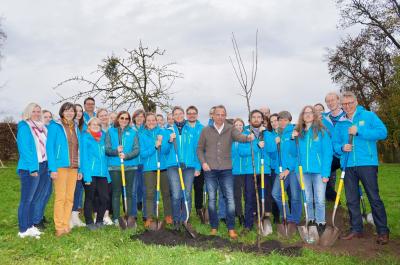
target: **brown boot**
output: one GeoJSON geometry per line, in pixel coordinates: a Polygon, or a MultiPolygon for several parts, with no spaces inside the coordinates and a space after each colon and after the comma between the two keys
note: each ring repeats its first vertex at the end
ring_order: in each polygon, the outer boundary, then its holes
{"type": "Polygon", "coordinates": [[[376,239],[377,244],[384,245],[389,243],[389,234],[380,234],[382,235],[378,235],[377,240],[376,239]]]}
{"type": "Polygon", "coordinates": [[[127,222],[127,227],[130,228],[136,228],[136,226],[137,226],[135,217],[131,216],[129,216],[127,222]]]}
{"type": "Polygon", "coordinates": [[[215,236],[217,233],[217,229],[211,229],[210,234],[211,236],[215,236]]]}
{"type": "Polygon", "coordinates": [[[172,225],[173,224],[173,220],[172,216],[168,215],[165,217],[165,223],[169,225],[172,225]]]}
{"type": "Polygon", "coordinates": [[[152,218],[147,218],[144,224],[144,228],[147,229],[149,229],[152,223],[152,218]]]}
{"type": "Polygon", "coordinates": [[[56,237],[60,237],[66,234],[66,231],[64,230],[56,230],[55,235],[56,237]]]}
{"type": "Polygon", "coordinates": [[[233,240],[237,240],[238,236],[236,232],[234,231],[236,230],[231,229],[233,230],[228,230],[229,237],[233,240]]]}

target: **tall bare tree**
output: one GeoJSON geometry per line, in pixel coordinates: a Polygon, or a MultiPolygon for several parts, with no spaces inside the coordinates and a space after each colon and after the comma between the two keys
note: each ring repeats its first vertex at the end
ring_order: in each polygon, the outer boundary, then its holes
{"type": "Polygon", "coordinates": [[[0,62],[3,56],[1,49],[2,49],[3,44],[7,37],[7,36],[2,27],[2,19],[0,16],[0,62]]]}
{"type": "Polygon", "coordinates": [[[172,68],[176,63],[158,64],[158,57],[165,55],[165,51],[158,48],[151,50],[147,47],[144,47],[140,40],[138,48],[131,50],[126,50],[127,56],[124,58],[112,55],[103,60],[96,72],[100,75],[94,81],[84,77],[78,76],[67,79],[58,84],[54,89],[57,89],[67,83],[73,81],[89,84],[88,89],[80,91],[72,96],[65,97],[58,92],[60,98],[59,102],[70,100],[75,101],[83,97],[91,96],[96,97],[100,96],[103,102],[116,109],[123,107],[129,108],[141,106],[146,111],[155,111],[157,106],[164,110],[169,108],[169,102],[172,98],[173,93],[171,89],[176,79],[184,76],[180,73],[172,68]]]}

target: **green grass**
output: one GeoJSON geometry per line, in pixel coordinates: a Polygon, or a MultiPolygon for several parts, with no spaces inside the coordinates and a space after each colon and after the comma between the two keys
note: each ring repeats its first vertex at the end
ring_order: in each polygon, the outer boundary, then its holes
{"type": "MultiPolygon", "coordinates": [[[[304,249],[300,257],[286,257],[274,253],[268,256],[218,250],[201,250],[184,246],[174,247],[148,246],[136,241],[129,240],[130,232],[122,232],[114,227],[108,227],[91,233],[84,228],[73,229],[70,235],[60,238],[55,238],[53,225],[49,225],[41,239],[18,239],[17,234],[17,209],[19,201],[19,180],[15,170],[15,163],[7,163],[8,169],[0,169],[0,185],[2,189],[0,195],[0,264],[172,264],[176,265],[181,264],[341,264],[361,264],[366,262],[358,257],[346,256],[340,256],[304,249]]],[[[392,238],[400,239],[400,180],[400,164],[387,164],[380,167],[379,179],[381,196],[384,201],[388,215],[388,219],[392,238]]],[[[386,254],[372,261],[368,261],[368,264],[400,264],[399,260],[388,254],[386,254]]],[[[196,229],[201,233],[208,234],[209,227],[198,222],[197,218],[193,218],[196,229]]],[[[251,243],[255,242],[256,234],[252,232],[244,238],[240,239],[244,242],[251,243]]],[[[52,218],[52,198],[46,210],[46,216],[52,218]]],[[[221,225],[218,234],[226,238],[226,229],[221,225]]],[[[140,221],[138,232],[143,231],[142,225],[140,221]]],[[[267,239],[277,239],[274,234],[267,239]]]]}

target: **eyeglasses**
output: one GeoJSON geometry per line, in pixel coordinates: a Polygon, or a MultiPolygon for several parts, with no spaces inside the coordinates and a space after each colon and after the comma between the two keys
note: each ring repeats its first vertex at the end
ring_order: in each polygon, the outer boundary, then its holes
{"type": "Polygon", "coordinates": [[[128,121],[130,120],[129,117],[121,117],[118,119],[128,121]]]}
{"type": "Polygon", "coordinates": [[[343,106],[349,106],[354,105],[355,101],[351,101],[349,102],[340,104],[343,106]]]}

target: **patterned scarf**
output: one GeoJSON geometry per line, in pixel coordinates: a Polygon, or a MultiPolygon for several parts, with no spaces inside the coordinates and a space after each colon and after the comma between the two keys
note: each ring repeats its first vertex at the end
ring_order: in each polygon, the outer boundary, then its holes
{"type": "Polygon", "coordinates": [[[38,121],[35,122],[31,120],[28,120],[28,122],[31,128],[31,130],[35,139],[35,143],[36,141],[38,143],[37,148],[39,149],[40,155],[43,161],[45,160],[46,156],[46,149],[47,133],[47,129],[42,122],[38,121]]]}

